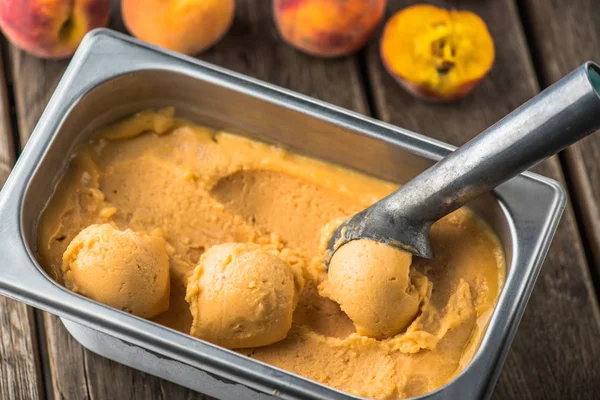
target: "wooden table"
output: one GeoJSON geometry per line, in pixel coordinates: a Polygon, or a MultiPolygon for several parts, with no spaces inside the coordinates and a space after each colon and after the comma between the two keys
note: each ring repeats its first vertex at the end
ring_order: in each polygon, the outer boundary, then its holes
{"type": "MultiPolygon", "coordinates": [[[[428,0],[441,6],[473,10],[487,22],[496,44],[497,56],[493,70],[471,96],[453,105],[431,105],[415,100],[396,85],[384,70],[379,58],[376,40],[356,55],[336,60],[321,60],[301,54],[281,42],[272,21],[269,0],[239,0],[236,19],[230,32],[220,43],[199,58],[457,145],[463,143],[587,59],[600,60],[600,9],[594,0],[494,0],[428,0]]],[[[600,280],[600,135],[595,135],[537,167],[536,171],[561,181],[569,190],[570,200],[496,388],[495,397],[504,399],[555,398],[600,398],[600,310],[595,288],[600,280]]],[[[104,359],[86,350],[70,337],[57,318],[0,296],[0,399],[188,399],[205,397],[170,383],[104,359]]],[[[43,61],[21,52],[3,39],[0,50],[0,187],[25,143],[67,65],[67,61],[43,61]]],[[[416,2],[404,0],[389,0],[389,13],[416,2]]],[[[116,6],[111,27],[124,31],[116,6]]]]}

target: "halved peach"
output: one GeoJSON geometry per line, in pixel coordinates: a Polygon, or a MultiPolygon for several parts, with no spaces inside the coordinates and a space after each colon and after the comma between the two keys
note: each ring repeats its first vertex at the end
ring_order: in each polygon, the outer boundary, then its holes
{"type": "Polygon", "coordinates": [[[491,68],[495,57],[494,43],[485,23],[480,17],[469,11],[448,10],[423,4],[406,8],[393,15],[386,23],[380,43],[380,53],[383,63],[390,74],[408,91],[418,97],[433,101],[450,101],[459,99],[470,93],[491,68]]]}

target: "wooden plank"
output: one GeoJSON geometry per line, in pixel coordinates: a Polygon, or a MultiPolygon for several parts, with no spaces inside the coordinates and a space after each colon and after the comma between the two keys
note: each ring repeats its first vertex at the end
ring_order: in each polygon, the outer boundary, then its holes
{"type": "MultiPolygon", "coordinates": [[[[41,371],[39,366],[38,347],[33,309],[19,302],[0,296],[0,398],[5,399],[23,398],[30,399],[39,399],[44,397],[41,371]]],[[[2,61],[4,57],[0,51],[0,190],[4,184],[15,161],[15,152],[9,102],[7,92],[7,85],[2,61]]]]}
{"type": "Polygon", "coordinates": [[[0,399],[44,399],[43,382],[39,365],[38,349],[33,309],[13,300],[0,296],[0,399]]]}
{"type": "MultiPolygon", "coordinates": [[[[235,22],[229,34],[213,49],[202,55],[203,59],[361,112],[366,112],[367,108],[365,97],[361,89],[356,58],[330,61],[316,59],[297,52],[280,41],[273,25],[269,1],[257,3],[247,0],[239,1],[235,22]]],[[[164,381],[112,362],[83,349],[66,331],[59,319],[49,314],[44,314],[44,322],[46,331],[49,366],[54,397],[69,399],[89,398],[93,399],[114,398],[141,399],[151,398],[186,399],[205,397],[164,381]]],[[[63,72],[67,62],[43,61],[27,55],[13,47],[11,51],[11,62],[13,66],[19,127],[22,143],[25,143],[63,72]]],[[[120,20],[113,18],[112,26],[119,30],[123,29],[120,20]]]]}
{"type": "MultiPolygon", "coordinates": [[[[497,398],[523,399],[530,398],[593,398],[597,393],[597,384],[600,380],[600,370],[595,365],[600,356],[599,325],[598,312],[588,267],[572,210],[569,206],[565,212],[508,358],[495,392],[497,398]]],[[[369,73],[378,116],[385,121],[458,145],[462,144],[532,96],[539,90],[515,4],[510,0],[501,0],[484,2],[437,0],[428,2],[449,8],[470,9],[480,15],[487,23],[496,44],[497,56],[493,70],[471,96],[457,103],[446,105],[433,105],[418,101],[403,91],[385,71],[379,58],[377,45],[373,43],[368,52],[369,73]]],[[[556,157],[535,168],[538,172],[562,181],[562,174],[556,157]]],[[[388,13],[396,11],[414,2],[406,0],[389,1],[388,13]]],[[[540,18],[538,26],[545,24],[546,19],[540,18]]],[[[564,10],[572,3],[565,2],[564,10]]]]}
{"type": "MultiPolygon", "coordinates": [[[[564,75],[584,62],[590,60],[600,62],[600,9],[596,0],[574,0],[567,2],[557,2],[550,7],[545,0],[528,0],[523,2],[528,24],[531,28],[531,34],[539,64],[542,85],[546,86],[558,80],[564,75]]],[[[600,275],[600,215],[600,146],[600,135],[596,133],[566,151],[567,172],[573,184],[574,197],[585,231],[587,242],[594,258],[595,274],[600,275]]]]}

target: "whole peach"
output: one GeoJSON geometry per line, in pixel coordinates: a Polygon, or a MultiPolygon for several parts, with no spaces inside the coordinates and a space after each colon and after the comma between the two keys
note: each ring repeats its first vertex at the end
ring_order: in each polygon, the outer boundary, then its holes
{"type": "Polygon", "coordinates": [[[196,54],[210,47],[222,38],[229,29],[235,14],[235,0],[122,0],[122,11],[124,22],[131,33],[142,40],[172,50],[191,55],[196,54]]]}
{"type": "Polygon", "coordinates": [[[358,50],[365,45],[375,31],[385,12],[386,0],[273,0],[273,10],[277,27],[285,41],[301,50],[313,55],[325,57],[334,57],[346,55],[358,50]]]}
{"type": "Polygon", "coordinates": [[[62,58],[70,56],[74,53],[85,34],[92,29],[106,26],[109,20],[111,4],[111,0],[0,0],[0,27],[5,36],[16,46],[34,55],[44,58],[62,58]]]}

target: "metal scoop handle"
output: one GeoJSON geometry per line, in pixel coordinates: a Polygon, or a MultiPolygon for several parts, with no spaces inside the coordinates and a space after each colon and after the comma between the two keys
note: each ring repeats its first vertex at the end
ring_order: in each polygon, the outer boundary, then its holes
{"type": "Polygon", "coordinates": [[[402,248],[422,257],[433,258],[429,242],[429,229],[434,222],[525,170],[542,161],[600,128],[600,67],[595,63],[587,62],[555,84],[549,87],[479,135],[416,177],[389,196],[347,221],[336,233],[330,244],[330,254],[347,241],[359,238],[369,238],[402,248]]]}

